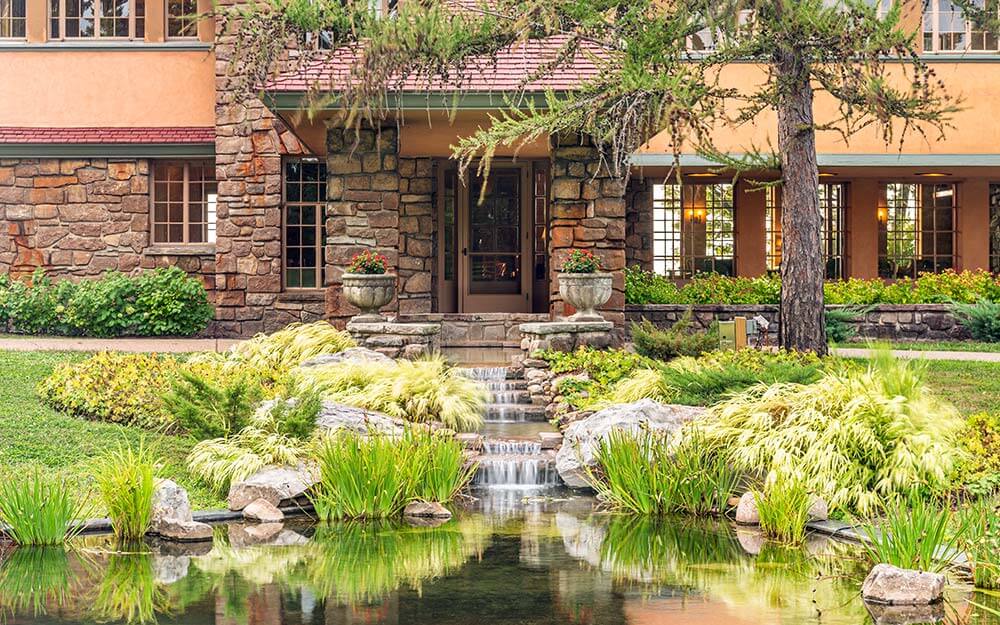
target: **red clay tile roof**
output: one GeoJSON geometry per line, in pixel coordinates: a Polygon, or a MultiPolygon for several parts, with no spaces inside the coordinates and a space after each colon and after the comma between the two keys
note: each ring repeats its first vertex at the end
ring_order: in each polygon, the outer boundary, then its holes
{"type": "Polygon", "coordinates": [[[0,127],[0,144],[192,144],[215,143],[215,127],[134,127],[130,128],[110,127],[46,128],[11,127],[0,127]]]}
{"type": "MultiPolygon", "coordinates": [[[[543,40],[533,40],[512,47],[499,53],[495,61],[483,58],[470,61],[462,79],[461,90],[469,92],[510,92],[521,88],[521,81],[545,63],[553,61],[566,38],[561,36],[543,40]]],[[[273,93],[306,91],[313,86],[325,88],[346,82],[356,50],[344,48],[330,53],[327,58],[315,60],[304,66],[277,76],[264,89],[273,93]]],[[[600,70],[591,58],[578,52],[572,62],[562,64],[543,79],[524,85],[526,91],[564,90],[576,88],[582,83],[597,76],[600,70]]],[[[445,92],[454,90],[458,85],[454,80],[428,80],[417,77],[408,77],[401,91],[426,92],[445,92]]]]}

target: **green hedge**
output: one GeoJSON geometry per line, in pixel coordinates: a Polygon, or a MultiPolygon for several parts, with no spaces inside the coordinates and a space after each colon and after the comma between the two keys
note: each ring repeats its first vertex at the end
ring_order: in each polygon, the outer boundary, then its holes
{"type": "MultiPolygon", "coordinates": [[[[880,279],[866,280],[852,278],[847,280],[827,282],[825,286],[825,300],[827,304],[842,305],[907,304],[962,302],[973,303],[981,299],[1000,301],[1000,278],[985,271],[965,271],[960,273],[949,270],[938,274],[923,274],[915,280],[902,279],[888,284],[880,279]]],[[[626,269],[625,289],[627,302],[631,304],[726,304],[733,305],[766,304],[777,305],[780,300],[780,279],[776,276],[764,276],[756,278],[728,277],[715,274],[702,274],[680,287],[671,279],[635,267],[626,269]]]]}
{"type": "Polygon", "coordinates": [[[41,270],[37,270],[29,281],[14,280],[7,275],[0,275],[0,330],[25,334],[46,334],[102,337],[125,336],[189,336],[204,330],[214,313],[202,283],[176,267],[158,269],[131,276],[111,271],[98,279],[75,282],[67,280],[54,281],[41,270]]]}

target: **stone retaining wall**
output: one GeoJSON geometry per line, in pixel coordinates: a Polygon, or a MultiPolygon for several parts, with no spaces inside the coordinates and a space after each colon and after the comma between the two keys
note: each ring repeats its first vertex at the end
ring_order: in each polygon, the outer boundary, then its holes
{"type": "MultiPolygon", "coordinates": [[[[960,325],[947,306],[942,304],[913,304],[909,305],[881,305],[870,307],[854,321],[858,337],[892,340],[952,340],[969,338],[968,332],[960,325]]],[[[769,328],[769,344],[777,344],[780,319],[777,305],[627,305],[626,317],[629,322],[636,322],[645,317],[658,326],[668,327],[677,321],[688,309],[692,310],[694,322],[701,328],[707,328],[714,319],[730,320],[736,316],[751,318],[757,315],[765,317],[771,324],[769,328]]],[[[845,308],[840,306],[831,306],[830,308],[845,308]]]]}

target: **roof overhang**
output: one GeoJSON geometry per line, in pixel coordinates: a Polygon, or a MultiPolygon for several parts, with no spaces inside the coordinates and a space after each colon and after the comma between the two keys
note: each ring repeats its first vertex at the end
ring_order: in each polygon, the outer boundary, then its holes
{"type": "Polygon", "coordinates": [[[9,158],[171,158],[192,158],[215,157],[215,143],[155,144],[147,144],[73,143],[69,144],[47,143],[0,143],[0,157],[9,158]]]}
{"type": "MultiPolygon", "coordinates": [[[[532,106],[536,108],[546,108],[546,92],[527,92],[519,94],[512,100],[512,94],[508,92],[484,92],[450,93],[438,91],[391,93],[387,99],[388,109],[429,111],[473,110],[492,111],[509,108],[512,104],[518,108],[532,106]]],[[[271,91],[263,94],[263,101],[271,109],[277,111],[300,111],[310,107],[306,103],[309,93],[302,91],[271,91]]],[[[329,98],[320,109],[326,111],[339,110],[342,104],[339,98],[329,98]]],[[[557,97],[566,91],[553,91],[557,97]]]]}
{"type": "MultiPolygon", "coordinates": [[[[817,157],[819,167],[1000,167],[1000,153],[993,154],[843,154],[819,153],[817,157]]],[[[631,162],[634,167],[669,167],[675,165],[675,158],[673,154],[657,153],[637,153],[632,156],[631,162]]],[[[719,163],[695,154],[681,154],[680,159],[680,167],[701,168],[720,167],[719,163]]],[[[742,156],[737,154],[733,157],[742,156]]]]}

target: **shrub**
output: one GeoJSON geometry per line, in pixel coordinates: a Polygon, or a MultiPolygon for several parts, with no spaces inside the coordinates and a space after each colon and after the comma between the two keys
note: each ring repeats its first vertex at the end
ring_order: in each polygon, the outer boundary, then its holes
{"type": "Polygon", "coordinates": [[[884,352],[865,370],[848,369],[828,373],[814,384],[761,384],[711,409],[711,417],[702,426],[709,444],[724,452],[738,470],[766,472],[801,469],[807,489],[825,498],[832,507],[868,514],[878,511],[883,502],[911,492],[923,496],[944,492],[951,486],[951,478],[962,453],[958,438],[964,426],[954,407],[933,395],[922,383],[920,366],[910,361],[895,361],[884,352]]]}
{"type": "Polygon", "coordinates": [[[681,303],[681,296],[679,288],[674,280],[658,274],[644,271],[639,266],[634,266],[625,269],[625,287],[626,303],[631,304],[672,304],[681,303]]]}
{"type": "Polygon", "coordinates": [[[160,336],[196,334],[205,328],[214,313],[202,283],[176,267],[153,270],[131,277],[118,272],[108,272],[98,279],[73,282],[66,280],[54,282],[39,269],[34,273],[29,283],[6,279],[0,286],[0,322],[14,331],[29,334],[51,333],[105,337],[128,335],[160,336]]]}
{"type": "Polygon", "coordinates": [[[854,323],[859,317],[867,312],[866,310],[853,308],[828,308],[825,312],[825,329],[827,341],[837,343],[843,343],[853,338],[857,334],[857,329],[854,323]]]}
{"type": "Polygon", "coordinates": [[[293,369],[310,359],[318,356],[338,353],[356,344],[347,332],[338,330],[324,320],[306,324],[295,323],[271,334],[259,334],[251,339],[234,345],[222,358],[222,365],[227,368],[242,368],[267,387],[283,381],[293,369]]]}
{"type": "Polygon", "coordinates": [[[79,533],[83,526],[77,523],[84,517],[84,506],[74,499],[71,489],[63,480],[36,471],[28,475],[8,475],[0,484],[0,521],[7,526],[5,532],[17,545],[61,545],[69,538],[79,533]]]}
{"type": "Polygon", "coordinates": [[[549,365],[550,371],[557,374],[570,373],[579,373],[577,377],[565,378],[559,385],[558,392],[572,407],[582,408],[592,403],[593,398],[599,398],[606,395],[612,386],[651,365],[645,357],[623,350],[602,350],[589,347],[581,347],[573,352],[545,351],[536,352],[533,356],[545,360],[549,365]]]}
{"type": "Polygon", "coordinates": [[[322,440],[316,453],[321,478],[310,497],[318,516],[323,520],[345,519],[380,519],[395,516],[412,500],[438,498],[439,503],[447,503],[471,478],[475,468],[465,468],[460,445],[457,441],[428,434],[407,434],[401,438],[374,436],[367,437],[351,433],[340,433],[322,440]]]}
{"type": "Polygon", "coordinates": [[[123,541],[136,541],[144,536],[151,523],[155,475],[161,464],[152,449],[141,440],[135,449],[129,444],[120,444],[116,450],[101,455],[94,461],[92,472],[101,501],[110,520],[116,538],[123,541]]]}
{"type": "Polygon", "coordinates": [[[657,328],[652,322],[645,318],[639,323],[631,324],[631,335],[636,350],[639,354],[653,359],[666,361],[681,356],[696,356],[719,348],[718,324],[713,324],[709,331],[692,331],[692,314],[689,308],[681,318],[668,329],[657,328]]]}
{"type": "Polygon", "coordinates": [[[953,303],[950,309],[975,340],[986,342],[1000,342],[1000,302],[985,300],[979,300],[975,304],[953,303]]]}
{"type": "Polygon", "coordinates": [[[416,423],[439,421],[449,428],[459,431],[474,430],[480,425],[487,396],[485,386],[450,367],[442,357],[430,357],[413,361],[397,361],[393,366],[380,363],[345,363],[310,368],[302,373],[305,381],[316,385],[325,399],[381,412],[416,423]]]}
{"type": "Polygon", "coordinates": [[[248,424],[262,392],[259,386],[238,373],[231,379],[225,379],[215,382],[192,372],[181,370],[177,378],[173,380],[171,391],[163,395],[162,400],[166,411],[183,430],[198,440],[223,437],[235,434],[248,424]]]}
{"type": "Polygon", "coordinates": [[[962,456],[963,461],[956,470],[956,482],[963,485],[968,494],[978,497],[987,497],[1000,489],[1000,414],[983,413],[972,414],[966,419],[965,430],[960,438],[965,452],[962,456]]]}
{"type": "Polygon", "coordinates": [[[144,354],[128,354],[112,352],[101,352],[88,359],[77,363],[62,363],[46,378],[40,382],[37,391],[40,397],[55,409],[77,417],[149,428],[160,428],[172,421],[164,408],[160,397],[179,373],[180,364],[172,357],[144,354]]]}
{"type": "Polygon", "coordinates": [[[961,543],[966,532],[966,520],[958,518],[948,505],[928,502],[918,497],[909,497],[892,502],[887,506],[879,528],[873,523],[861,523],[861,529],[869,540],[862,543],[872,563],[886,563],[900,568],[934,572],[940,572],[949,567],[957,545],[961,543]]]}
{"type": "Polygon", "coordinates": [[[615,430],[597,446],[596,457],[600,469],[589,477],[601,499],[615,509],[648,515],[660,515],[671,512],[682,512],[697,515],[725,512],[729,497],[733,494],[740,480],[740,475],[731,469],[720,455],[705,448],[696,429],[691,429],[684,440],[678,441],[673,437],[648,431],[638,432],[615,430]]]}
{"type": "Polygon", "coordinates": [[[798,544],[804,540],[810,502],[810,495],[803,480],[789,471],[780,471],[770,476],[762,491],[753,491],[758,510],[762,532],[767,536],[782,542],[798,544]]]}

